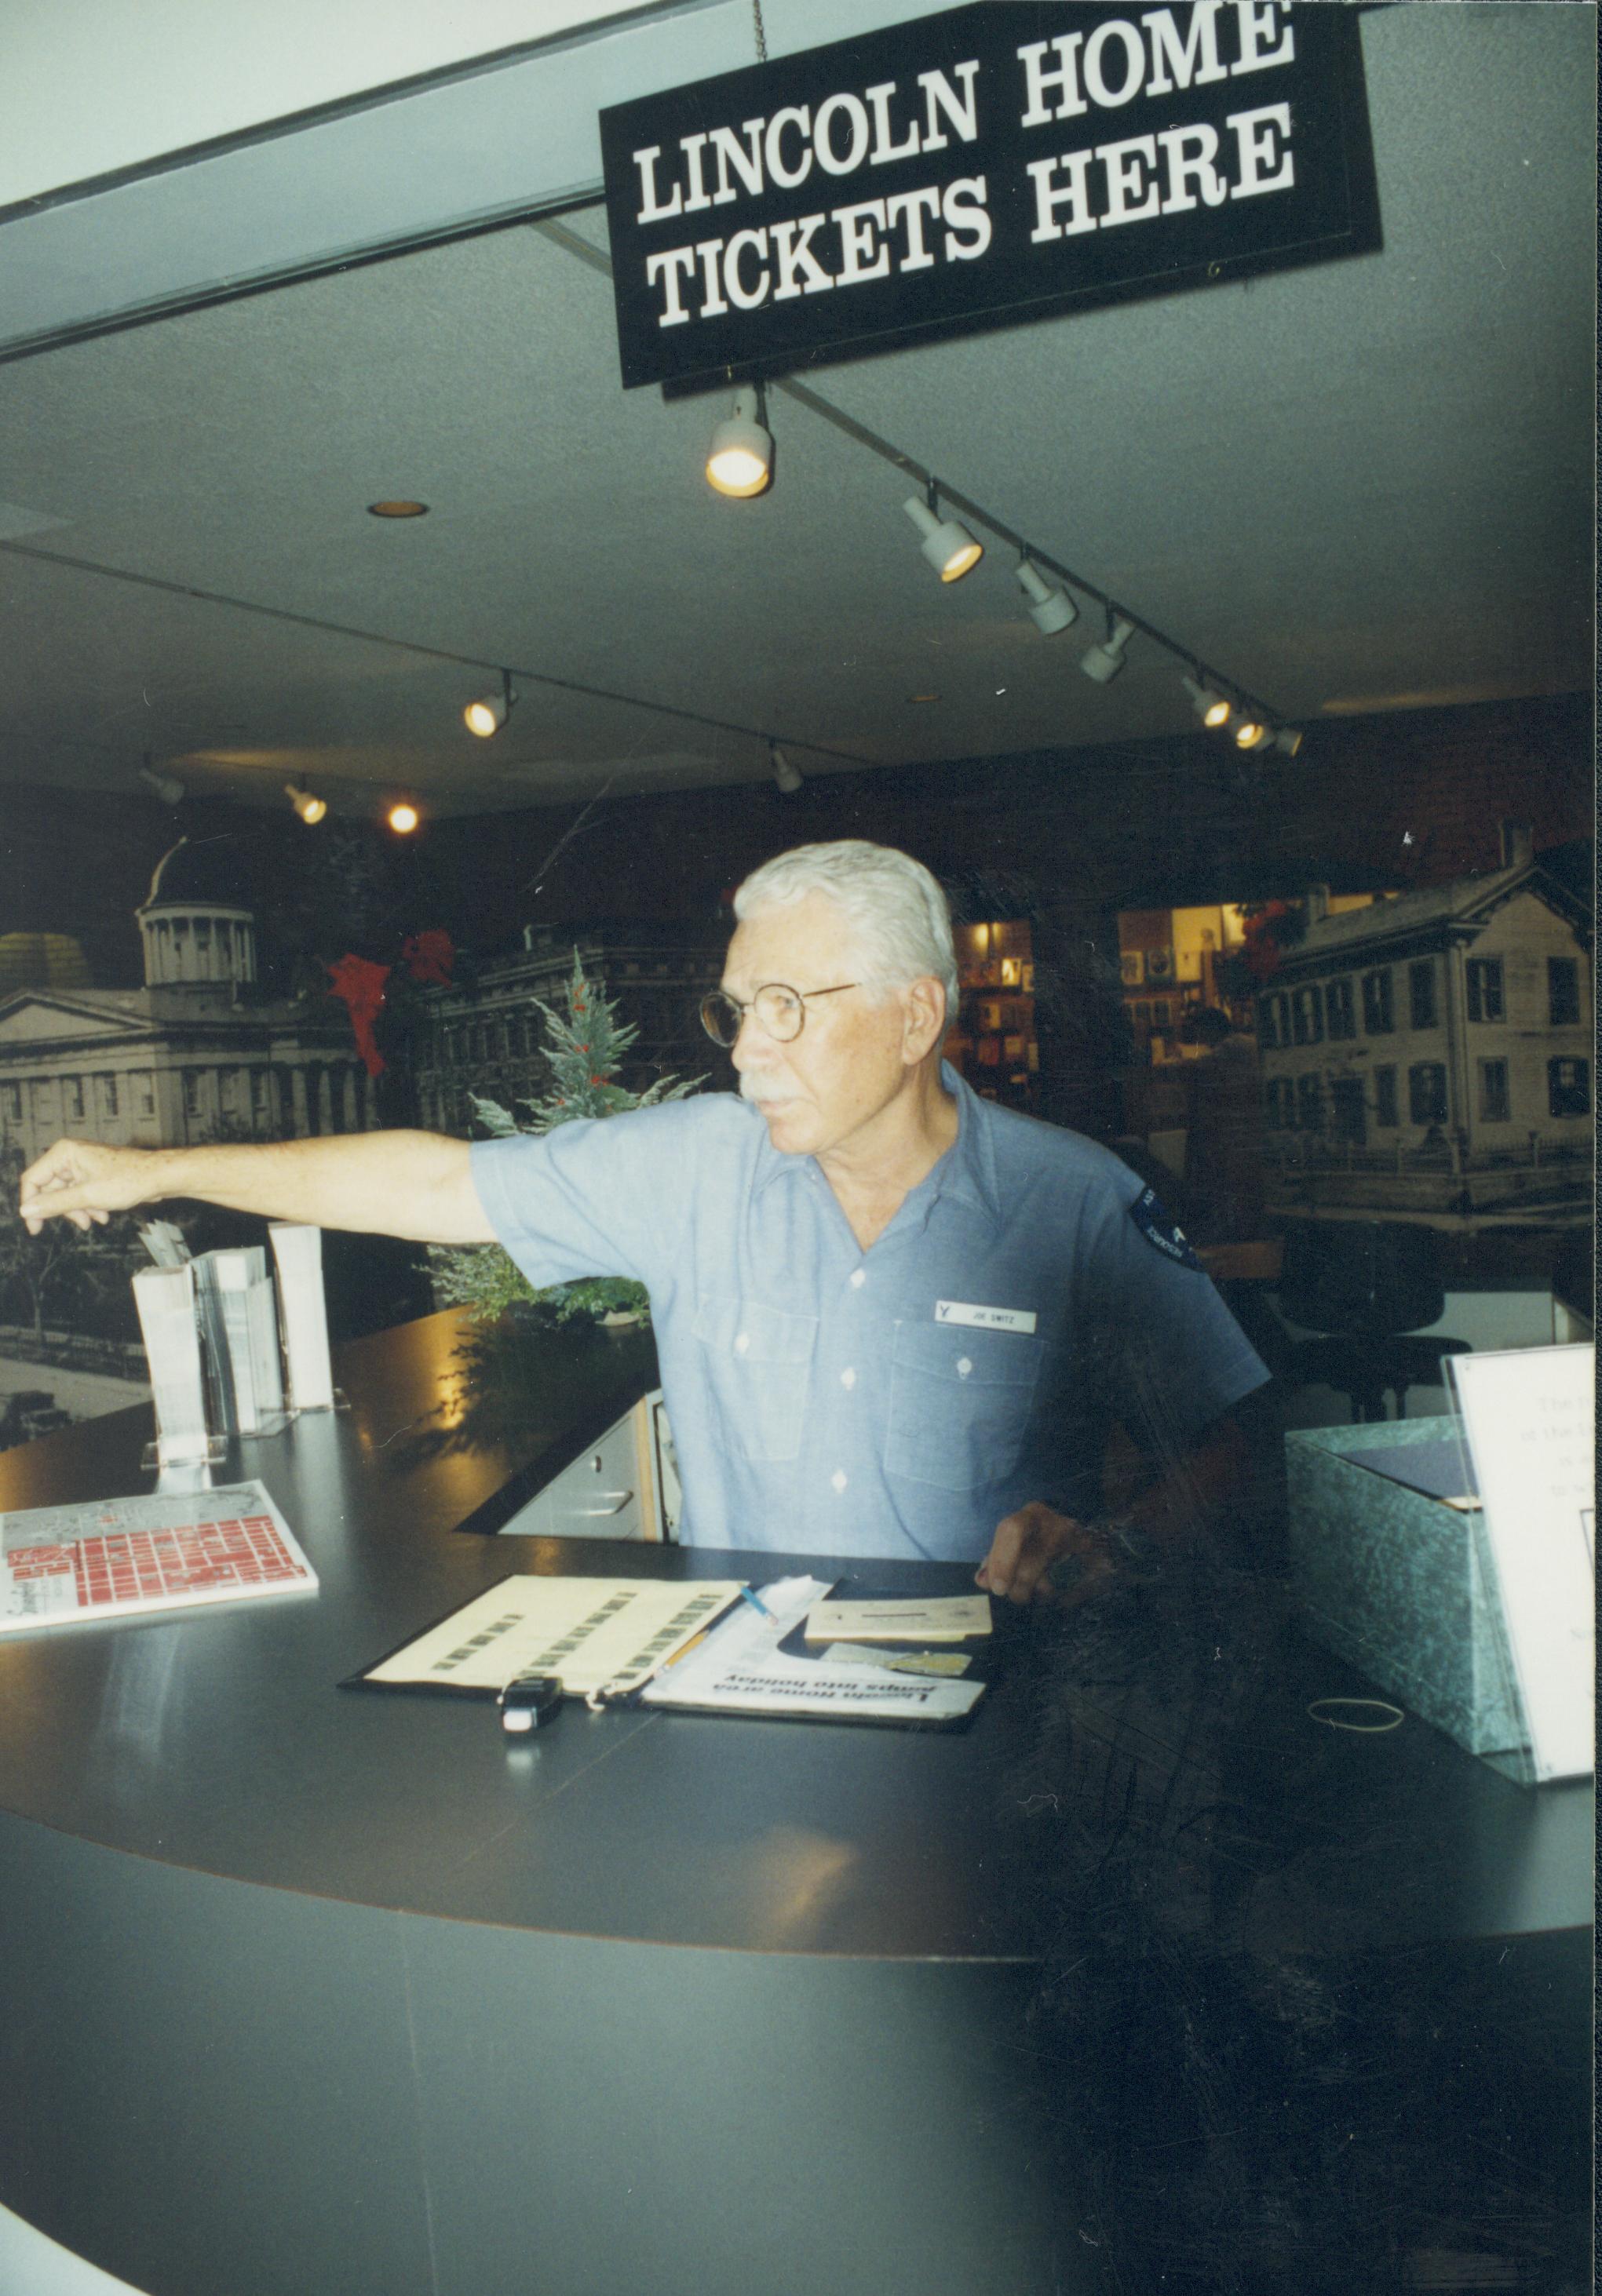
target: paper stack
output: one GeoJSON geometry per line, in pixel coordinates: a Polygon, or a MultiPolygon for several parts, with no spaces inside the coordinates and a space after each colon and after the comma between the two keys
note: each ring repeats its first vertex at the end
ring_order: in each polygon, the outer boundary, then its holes
{"type": "Polygon", "coordinates": [[[334,1398],[322,1267],[322,1231],[315,1226],[273,1223],[269,1229],[277,1267],[291,1408],[295,1412],[334,1408],[334,1398]]]}
{"type": "Polygon", "coordinates": [[[225,1334],[234,1416],[241,1434],[267,1431],[282,1416],[284,1406],[276,1307],[264,1246],[213,1250],[198,1265],[200,1275],[215,1299],[225,1334]]]}
{"type": "Polygon", "coordinates": [[[163,1467],[205,1461],[211,1456],[211,1432],[209,1424],[193,1262],[171,1267],[152,1267],[136,1272],[132,1281],[149,1365],[158,1434],[157,1457],[163,1467]]]}

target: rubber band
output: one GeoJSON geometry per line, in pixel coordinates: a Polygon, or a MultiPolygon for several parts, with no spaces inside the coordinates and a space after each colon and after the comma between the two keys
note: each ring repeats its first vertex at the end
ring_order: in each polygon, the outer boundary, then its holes
{"type": "Polygon", "coordinates": [[[1405,1719],[1404,1710],[1385,1701],[1376,1699],[1332,1696],[1313,1701],[1306,1709],[1308,1718],[1328,1727],[1364,1734],[1381,1734],[1397,1728],[1405,1719]],[[1389,1718],[1378,1721],[1346,1720],[1327,1709],[1359,1710],[1383,1715],[1389,1718]]]}

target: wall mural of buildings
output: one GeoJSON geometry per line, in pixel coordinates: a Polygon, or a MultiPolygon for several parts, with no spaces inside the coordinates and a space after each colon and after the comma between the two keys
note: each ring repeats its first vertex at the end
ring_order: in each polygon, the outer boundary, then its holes
{"type": "Polygon", "coordinates": [[[226,837],[179,841],[161,860],[136,918],[144,953],[143,987],[96,989],[53,935],[12,936],[7,942],[10,983],[0,995],[0,1154],[7,1192],[0,1219],[4,1288],[0,1295],[0,1444],[26,1439],[61,1421],[118,1407],[143,1395],[144,1360],[127,1285],[140,1252],[125,1222],[83,1237],[59,1227],[30,1241],[17,1220],[12,1198],[16,1172],[61,1136],[139,1147],[283,1138],[370,1128],[378,1119],[373,1081],[357,1055],[347,1013],[323,995],[275,996],[258,982],[257,909],[238,847],[226,837]]]}
{"type": "Polygon", "coordinates": [[[1512,1217],[1564,1226],[1586,1222],[1591,1201],[1593,1000],[1588,918],[1581,902],[1533,860],[1527,834],[1511,832],[1508,864],[1499,871],[1407,893],[1340,914],[1327,914],[1315,891],[1303,939],[1286,952],[1258,1003],[1269,1210],[1285,1213],[1421,1218],[1453,1228],[1512,1217]]]}

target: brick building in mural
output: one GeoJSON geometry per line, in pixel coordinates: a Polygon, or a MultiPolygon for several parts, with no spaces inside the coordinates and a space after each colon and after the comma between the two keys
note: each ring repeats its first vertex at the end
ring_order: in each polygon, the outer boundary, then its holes
{"type": "Polygon", "coordinates": [[[725,938],[698,923],[630,923],[525,928],[522,947],[481,964],[472,980],[423,991],[408,1036],[407,1056],[417,1121],[429,1128],[465,1134],[471,1122],[470,1094],[478,1094],[506,1106],[546,1091],[550,1072],[540,1048],[545,1027],[538,999],[563,1014],[576,950],[587,978],[616,1004],[618,1023],[640,1031],[617,1080],[639,1091],[666,1074],[727,1081],[727,1061],[706,1036],[698,1020],[701,999],[720,979],[725,938]]]}
{"type": "Polygon", "coordinates": [[[372,1084],[355,1052],[348,1016],[324,998],[274,999],[257,987],[256,919],[234,847],[226,839],[179,842],[160,863],[137,918],[144,947],[144,984],[141,988],[102,989],[63,982],[62,965],[0,994],[0,1144],[30,1158],[62,1135],[139,1146],[176,1145],[216,1139],[274,1139],[373,1128],[378,1118],[372,1084]]]}
{"type": "Polygon", "coordinates": [[[1421,1216],[1452,1221],[1538,1215],[1543,1223],[1588,1218],[1591,1188],[1593,1010],[1589,925],[1583,904],[1533,860],[1527,833],[1511,833],[1502,869],[1398,896],[1343,914],[1327,914],[1315,891],[1305,939],[1287,953],[1258,1004],[1269,1202],[1275,1210],[1421,1216]]]}

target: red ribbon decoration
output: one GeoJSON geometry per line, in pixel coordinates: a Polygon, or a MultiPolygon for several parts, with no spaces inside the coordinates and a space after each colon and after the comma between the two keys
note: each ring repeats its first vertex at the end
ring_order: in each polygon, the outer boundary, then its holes
{"type": "Polygon", "coordinates": [[[376,1078],[387,1065],[374,1037],[374,1025],[384,1003],[385,989],[391,968],[349,953],[336,963],[325,966],[330,977],[330,994],[346,1003],[357,1049],[370,1077],[376,1078]]]}

